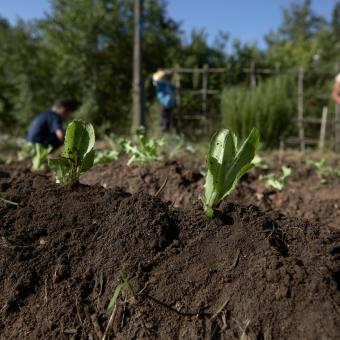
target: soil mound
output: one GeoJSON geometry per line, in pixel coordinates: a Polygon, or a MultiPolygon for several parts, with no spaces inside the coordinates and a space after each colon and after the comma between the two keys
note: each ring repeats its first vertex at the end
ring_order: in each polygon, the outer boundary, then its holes
{"type": "Polygon", "coordinates": [[[29,174],[13,179],[3,175],[0,180],[6,184],[7,198],[20,203],[17,207],[0,202],[1,225],[0,258],[0,339],[100,339],[109,321],[106,308],[119,281],[119,269],[124,269],[135,292],[134,298],[124,292],[119,299],[113,324],[109,333],[111,338],[126,339],[338,339],[340,332],[337,301],[339,294],[339,234],[300,219],[287,218],[277,213],[266,215],[253,206],[246,207],[228,203],[223,204],[216,219],[210,222],[205,221],[200,203],[196,202],[191,210],[176,209],[156,198],[143,193],[129,194],[118,188],[106,189],[102,187],[81,185],[70,188],[54,185],[46,175],[29,174]]]}
{"type": "MultiPolygon", "coordinates": [[[[298,160],[281,160],[274,156],[266,170],[256,168],[244,176],[228,201],[237,202],[245,205],[254,204],[264,211],[277,210],[291,217],[300,217],[311,220],[319,224],[328,225],[340,231],[340,183],[335,181],[322,185],[320,176],[313,167],[302,163],[298,160]],[[277,177],[281,176],[281,164],[292,167],[292,176],[288,178],[284,190],[280,191],[266,188],[264,182],[259,179],[261,174],[274,173],[277,177]]],[[[92,185],[101,185],[107,188],[118,186],[131,193],[144,192],[153,195],[163,187],[158,197],[164,201],[171,202],[175,207],[190,208],[193,201],[196,201],[204,185],[204,178],[200,171],[202,163],[190,156],[140,166],[136,165],[126,166],[127,159],[122,157],[110,164],[95,167],[82,177],[82,183],[92,185]]]]}
{"type": "Polygon", "coordinates": [[[191,206],[192,202],[196,200],[203,186],[203,175],[199,172],[203,162],[195,160],[190,154],[189,156],[175,159],[170,159],[154,163],[146,164],[142,166],[134,164],[127,166],[127,157],[119,157],[118,160],[108,164],[94,167],[89,172],[82,176],[82,183],[90,185],[101,185],[107,188],[118,186],[131,193],[140,192],[144,192],[154,196],[163,187],[158,197],[164,201],[171,201],[175,207],[191,206]]]}

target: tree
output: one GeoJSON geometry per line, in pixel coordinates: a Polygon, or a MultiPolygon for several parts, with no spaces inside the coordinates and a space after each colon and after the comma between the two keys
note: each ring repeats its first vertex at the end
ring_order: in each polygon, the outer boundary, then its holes
{"type": "Polygon", "coordinates": [[[332,29],[333,33],[339,43],[340,41],[340,1],[335,4],[332,15],[332,20],[331,25],[332,23],[332,29]]]}
{"type": "Polygon", "coordinates": [[[283,21],[277,32],[277,33],[271,31],[268,35],[265,36],[265,39],[270,46],[281,41],[294,40],[305,40],[317,35],[323,28],[327,27],[327,21],[323,16],[315,14],[312,8],[311,4],[312,4],[311,0],[304,0],[302,4],[298,2],[293,3],[287,8],[283,8],[282,13],[283,17],[283,21]]]}

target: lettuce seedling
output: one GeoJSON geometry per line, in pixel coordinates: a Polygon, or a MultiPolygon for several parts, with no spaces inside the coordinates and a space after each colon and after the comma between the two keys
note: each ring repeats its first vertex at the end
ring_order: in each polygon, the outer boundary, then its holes
{"type": "Polygon", "coordinates": [[[278,178],[277,179],[273,173],[263,176],[260,177],[261,180],[264,180],[267,188],[271,188],[270,187],[278,190],[281,191],[283,190],[285,186],[286,180],[290,175],[291,177],[292,172],[291,168],[290,168],[286,166],[282,166],[281,170],[283,174],[281,177],[278,178]]]}
{"type": "Polygon", "coordinates": [[[94,165],[104,164],[109,163],[115,160],[117,160],[119,154],[118,151],[114,150],[96,150],[95,153],[94,161],[94,165]]]}
{"type": "Polygon", "coordinates": [[[95,136],[94,129],[92,125],[81,120],[74,120],[67,127],[65,138],[65,143],[62,155],[62,157],[49,159],[48,164],[51,169],[54,173],[58,183],[71,184],[78,182],[80,175],[88,170],[93,166],[95,153],[93,149],[95,142],[95,136]]]}
{"type": "Polygon", "coordinates": [[[259,133],[257,129],[253,128],[249,135],[239,149],[237,147],[237,138],[235,134],[228,129],[223,129],[218,131],[213,135],[206,160],[208,169],[205,182],[204,190],[201,195],[201,199],[203,203],[206,217],[210,219],[214,217],[214,207],[234,189],[241,176],[242,176],[253,167],[252,161],[254,157],[259,144],[259,133]]]}
{"type": "Polygon", "coordinates": [[[31,158],[32,164],[32,171],[37,171],[44,170],[45,164],[46,159],[47,161],[47,157],[52,150],[53,149],[50,145],[46,148],[42,145],[38,143],[26,143],[28,144],[24,144],[18,154],[18,158],[19,160],[23,160],[29,158],[31,158]]]}
{"type": "Polygon", "coordinates": [[[136,142],[134,142],[128,139],[124,139],[120,142],[123,151],[130,156],[127,166],[134,162],[146,163],[158,161],[163,158],[160,154],[160,149],[164,144],[164,139],[148,138],[146,135],[143,125],[133,131],[136,142]]]}

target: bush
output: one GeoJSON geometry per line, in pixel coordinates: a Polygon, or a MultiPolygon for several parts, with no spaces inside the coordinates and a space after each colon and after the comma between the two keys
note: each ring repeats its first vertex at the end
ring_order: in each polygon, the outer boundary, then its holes
{"type": "Polygon", "coordinates": [[[280,136],[284,134],[289,126],[291,118],[295,111],[296,99],[295,95],[296,93],[295,82],[290,76],[282,75],[265,80],[258,84],[258,86],[250,90],[246,89],[242,86],[224,89],[221,98],[221,109],[222,119],[224,126],[234,131],[241,139],[245,139],[250,130],[254,127],[258,129],[261,135],[261,141],[268,147],[275,147],[279,145],[280,136]]]}

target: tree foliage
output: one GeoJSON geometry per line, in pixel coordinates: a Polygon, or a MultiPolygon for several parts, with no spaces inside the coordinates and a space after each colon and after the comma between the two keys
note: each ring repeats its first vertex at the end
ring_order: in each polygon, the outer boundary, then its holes
{"type": "MultiPolygon", "coordinates": [[[[0,15],[0,129],[10,126],[22,134],[32,118],[36,113],[49,107],[57,98],[72,97],[83,103],[77,113],[78,117],[91,122],[102,131],[111,130],[116,132],[127,131],[130,125],[133,39],[133,0],[51,0],[51,9],[42,20],[26,21],[20,20],[13,25],[0,15]]],[[[340,54],[340,0],[336,3],[330,23],[313,11],[311,0],[298,1],[283,9],[282,22],[277,31],[269,32],[265,38],[269,47],[262,52],[256,45],[230,37],[227,32],[219,32],[214,43],[209,45],[207,31],[198,28],[193,30],[188,38],[184,38],[181,25],[168,15],[166,0],[145,0],[144,23],[144,46],[145,56],[143,69],[146,82],[148,103],[152,103],[154,96],[150,76],[159,67],[174,67],[178,65],[195,68],[207,64],[211,67],[231,67],[227,77],[219,75],[209,77],[208,88],[223,88],[226,84],[250,87],[249,75],[242,73],[242,69],[249,68],[252,61],[259,67],[275,68],[280,63],[282,72],[303,65],[313,74],[314,70],[334,71],[334,65],[340,54]]],[[[184,110],[196,112],[202,108],[199,100],[187,94],[183,94],[182,103],[184,110]]],[[[203,76],[197,72],[193,79],[183,76],[181,81],[184,88],[200,88],[203,76]]],[[[316,77],[310,80],[317,88],[324,89],[331,83],[326,78],[316,77]]],[[[267,78],[258,76],[258,83],[267,78]]],[[[214,105],[218,109],[218,100],[214,105]]]]}

